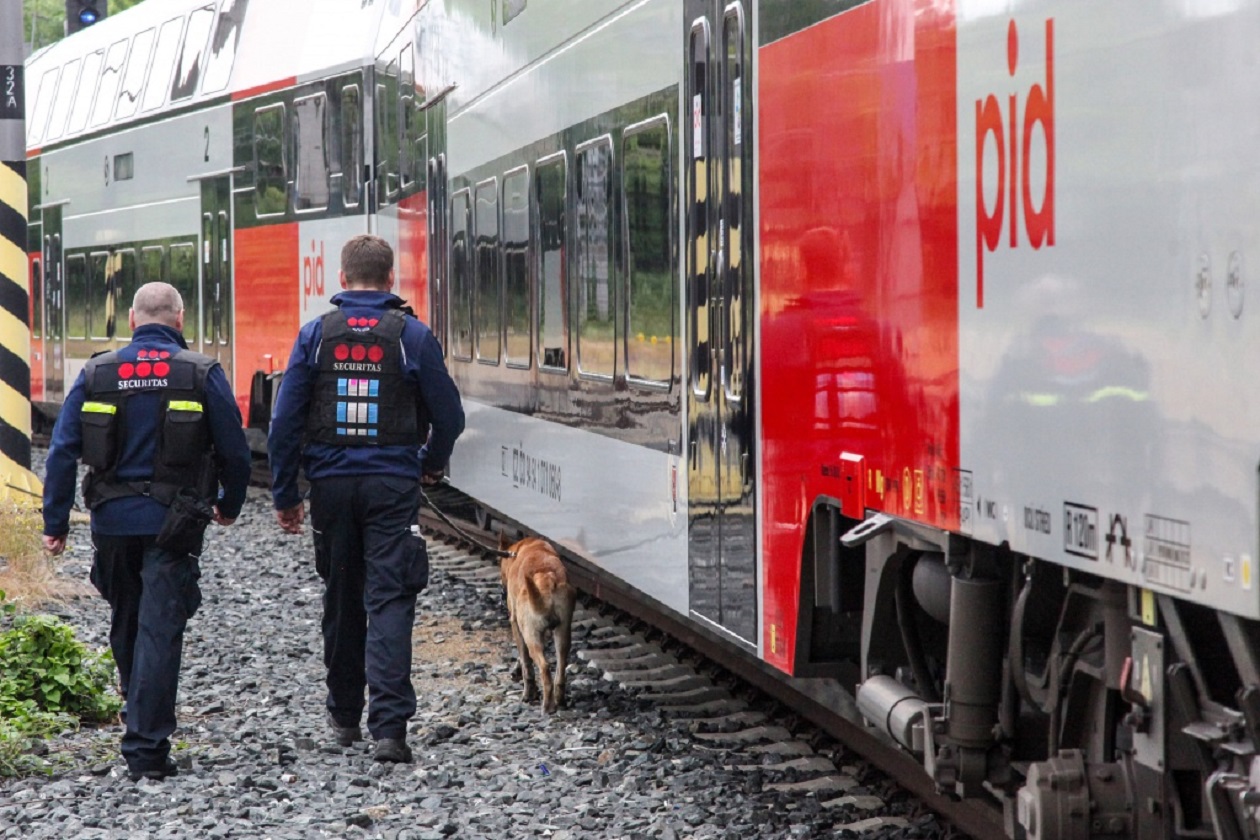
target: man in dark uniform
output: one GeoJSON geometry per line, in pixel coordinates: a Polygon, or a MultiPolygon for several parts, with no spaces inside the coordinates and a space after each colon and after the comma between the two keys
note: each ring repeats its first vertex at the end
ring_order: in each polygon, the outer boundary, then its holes
{"type": "Polygon", "coordinates": [[[424,541],[412,532],[420,502],[420,485],[438,483],[465,422],[458,389],[446,369],[438,340],[393,293],[393,250],[385,240],[368,234],[352,238],[342,249],[340,279],[344,291],[331,300],[339,308],[304,325],[295,343],[277,398],[268,441],[273,479],[273,498],[280,526],[288,533],[300,534],[305,513],[297,482],[299,457],[309,483],[316,570],[325,583],[323,629],[328,721],[339,744],[347,746],[360,739],[365,685],[368,691],[367,727],[376,742],[375,761],[410,762],[405,729],[417,706],[411,679],[411,649],[416,597],[427,583],[428,565],[424,541]]]}
{"type": "Polygon", "coordinates": [[[199,558],[204,527],[210,519],[225,527],[236,519],[245,499],[251,460],[239,410],[222,368],[212,359],[189,350],[183,338],[184,308],[179,291],[166,283],[148,283],[137,290],[128,319],[134,336],[128,346],[90,358],[67,396],[54,429],[47,458],[43,515],[45,548],[55,556],[65,549],[79,459],[90,468],[82,489],[90,514],[95,554],[90,579],[111,606],[110,644],[119,673],[126,729],[120,746],[132,779],[160,779],[177,773],[168,738],[176,727],[176,700],[185,626],[200,604],[199,558]]]}

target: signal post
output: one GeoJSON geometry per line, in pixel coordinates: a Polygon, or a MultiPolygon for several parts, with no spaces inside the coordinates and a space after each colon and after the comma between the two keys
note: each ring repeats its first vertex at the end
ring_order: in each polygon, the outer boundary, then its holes
{"type": "Polygon", "coordinates": [[[22,4],[15,2],[0,3],[0,498],[34,506],[42,503],[42,484],[31,471],[30,343],[28,269],[26,250],[27,228],[27,195],[25,145],[24,59],[22,4]]]}

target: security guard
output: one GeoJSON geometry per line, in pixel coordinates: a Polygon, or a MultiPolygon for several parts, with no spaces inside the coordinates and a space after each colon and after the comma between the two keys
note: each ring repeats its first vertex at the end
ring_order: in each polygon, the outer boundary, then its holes
{"type": "Polygon", "coordinates": [[[340,279],[343,291],[331,300],[339,308],[302,326],[278,393],[268,442],[278,523],[286,532],[300,534],[305,513],[298,485],[299,453],[309,483],[316,570],[325,583],[323,628],[328,720],[337,741],[345,747],[360,739],[365,685],[369,696],[367,726],[376,743],[375,761],[410,762],[405,729],[417,706],[411,679],[411,649],[416,597],[427,583],[428,565],[424,541],[409,530],[417,520],[420,485],[438,482],[465,422],[459,393],[444,364],[438,340],[393,293],[393,250],[385,240],[369,234],[351,238],[342,249],[340,279]]]}
{"type": "Polygon", "coordinates": [[[66,398],[53,433],[46,464],[43,546],[55,556],[65,549],[79,459],[89,468],[83,487],[84,501],[90,510],[94,560],[90,579],[111,607],[110,645],[118,668],[126,728],[120,746],[132,779],[160,779],[178,772],[171,758],[169,737],[176,727],[175,711],[184,629],[201,602],[199,559],[204,528],[211,519],[224,527],[233,523],[245,500],[251,457],[237,405],[223,371],[213,359],[189,350],[182,336],[184,305],[178,290],[167,283],[148,283],[137,289],[128,318],[134,336],[128,346],[91,357],[66,398]]]}

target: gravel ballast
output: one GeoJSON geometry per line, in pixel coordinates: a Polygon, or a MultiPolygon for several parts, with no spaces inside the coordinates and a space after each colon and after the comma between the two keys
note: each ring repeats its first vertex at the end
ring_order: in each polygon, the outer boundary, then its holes
{"type": "MultiPolygon", "coordinates": [[[[824,806],[816,796],[774,792],[769,774],[736,769],[731,758],[692,737],[687,722],[668,719],[576,656],[570,660],[569,706],[552,717],[519,701],[520,685],[510,677],[515,656],[502,607],[436,567],[418,605],[413,670],[420,708],[408,731],[416,760],[408,766],[372,762],[372,741],[337,747],[324,721],[324,690],[319,625],[322,586],[313,569],[309,538],[281,534],[265,491],[251,490],[244,512],[230,529],[212,526],[202,564],[203,603],[186,633],[175,748],[180,775],[163,781],[130,782],[118,752],[119,724],[67,734],[46,744],[59,769],[51,776],[0,780],[0,838],[284,838],[363,837],[415,840],[435,838],[766,838],[940,836],[932,817],[910,817],[910,825],[851,832],[841,827],[872,818],[873,812],[824,806]]],[[[108,607],[99,597],[85,596],[45,609],[64,618],[93,649],[107,646],[108,607]]],[[[74,524],[61,574],[86,583],[92,556],[87,524],[74,524]]],[[[905,801],[875,812],[910,816],[914,809],[905,801]]],[[[576,628],[574,650],[583,647],[583,631],[576,628]]]]}

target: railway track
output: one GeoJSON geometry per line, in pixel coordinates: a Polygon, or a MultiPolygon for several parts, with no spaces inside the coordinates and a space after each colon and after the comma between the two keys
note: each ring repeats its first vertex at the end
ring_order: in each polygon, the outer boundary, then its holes
{"type": "MultiPolygon", "coordinates": [[[[844,691],[821,680],[783,681],[782,675],[731,653],[728,649],[645,602],[641,596],[595,575],[579,563],[569,562],[570,576],[586,595],[575,621],[589,626],[588,642],[577,656],[656,707],[662,716],[686,719],[695,738],[731,752],[734,766],[748,772],[789,773],[796,781],[775,783],[779,790],[813,794],[826,806],[850,805],[876,811],[885,801],[872,793],[872,777],[881,777],[906,791],[949,826],[950,836],[966,836],[982,840],[1006,838],[1000,812],[971,802],[959,802],[940,795],[916,761],[878,738],[858,718],[842,713],[854,703],[844,691]],[[822,734],[844,746],[846,757],[839,762],[812,747],[822,734]],[[772,763],[762,763],[766,754],[778,757],[772,763]]],[[[429,503],[421,512],[421,526],[429,540],[432,564],[497,598],[500,587],[496,559],[490,551],[498,535],[476,525],[475,505],[451,488],[427,491],[429,503]],[[443,513],[443,519],[433,513],[433,505],[443,513]]],[[[908,823],[905,817],[872,816],[866,824],[843,826],[858,833],[908,823]]]]}

